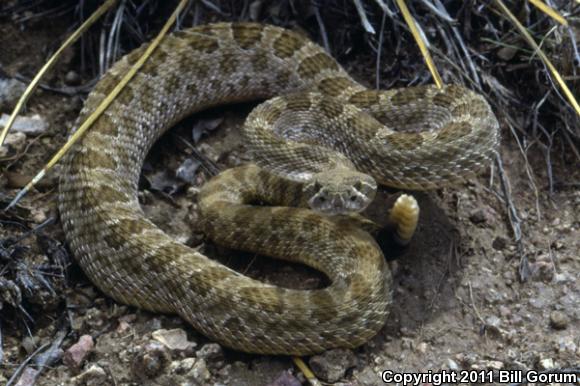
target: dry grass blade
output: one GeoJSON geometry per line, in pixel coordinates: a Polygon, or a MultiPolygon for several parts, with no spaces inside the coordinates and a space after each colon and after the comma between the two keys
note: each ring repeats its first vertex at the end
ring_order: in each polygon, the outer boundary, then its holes
{"type": "Polygon", "coordinates": [[[107,0],[72,34],[50,58],[46,63],[39,71],[27,87],[25,91],[17,103],[9,118],[7,123],[0,135],[0,146],[3,144],[5,139],[17,116],[20,112],[27,101],[38,85],[42,77],[51,69],[58,59],[63,51],[76,41],[92,24],[119,0],[107,0]]]}
{"type": "Polygon", "coordinates": [[[368,33],[375,34],[375,31],[373,27],[369,21],[366,15],[366,13],[363,6],[360,2],[359,0],[353,0],[353,2],[361,20],[361,22],[363,26],[368,33]]]}
{"type": "Polygon", "coordinates": [[[396,14],[391,10],[390,10],[387,4],[382,0],[375,0],[375,3],[382,9],[383,13],[385,13],[390,17],[392,17],[396,14]]]}
{"type": "Polygon", "coordinates": [[[142,66],[160,43],[177,18],[177,15],[182,11],[189,0],[181,0],[180,2],[159,33],[147,48],[144,53],[104,100],[99,105],[95,110],[80,126],[62,147],[45,166],[16,196],[4,210],[7,210],[14,206],[33,186],[45,176],[46,172],[54,166],[66,153],[72,146],[92,125],[108,107],[142,66]]]}
{"type": "Polygon", "coordinates": [[[401,11],[406,22],[409,27],[414,38],[434,79],[436,84],[440,89],[443,85],[443,82],[436,68],[432,58],[422,35],[419,31],[418,27],[407,6],[404,0],[396,0],[397,5],[401,11]]]}
{"type": "Polygon", "coordinates": [[[526,29],[501,0],[495,0],[495,2],[504,15],[506,15],[511,22],[515,25],[518,30],[528,43],[534,50],[549,70],[556,81],[564,93],[569,102],[580,118],[580,105],[557,70],[526,29]]]}
{"type": "Polygon", "coordinates": [[[316,377],[309,368],[300,357],[293,357],[293,361],[294,363],[300,370],[304,375],[308,381],[312,386],[319,386],[321,385],[317,378],[316,377]]]}
{"type": "Polygon", "coordinates": [[[541,0],[529,0],[532,4],[538,8],[538,9],[546,14],[562,25],[567,26],[568,26],[568,23],[566,19],[558,12],[554,9],[552,8],[541,0]]]}

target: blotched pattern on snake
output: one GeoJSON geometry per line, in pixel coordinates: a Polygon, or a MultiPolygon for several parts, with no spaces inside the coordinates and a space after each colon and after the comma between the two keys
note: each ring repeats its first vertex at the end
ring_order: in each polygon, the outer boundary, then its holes
{"type": "MultiPolygon", "coordinates": [[[[359,212],[372,200],[377,183],[406,189],[431,189],[461,180],[487,165],[499,142],[498,124],[485,98],[460,86],[424,86],[384,91],[368,89],[355,81],[323,49],[297,33],[268,25],[223,23],[196,27],[168,35],[135,77],[67,156],[61,174],[58,204],[66,237],[74,256],[92,282],[117,301],[153,311],[179,314],[199,331],[226,346],[247,352],[302,355],[337,347],[357,347],[374,335],[385,323],[390,299],[391,277],[381,252],[368,231],[336,214],[359,212]],[[244,133],[257,165],[228,170],[206,184],[199,197],[203,229],[218,243],[308,265],[324,273],[331,283],[325,288],[308,291],[285,289],[248,278],[171,239],[144,216],[137,199],[138,181],[145,155],[159,136],[182,118],[211,106],[272,98],[255,109],[247,119],[244,133]],[[258,200],[274,206],[253,206],[258,200]]],[[[144,51],[143,47],[125,56],[102,78],[88,98],[78,122],[87,117],[144,51]]]]}

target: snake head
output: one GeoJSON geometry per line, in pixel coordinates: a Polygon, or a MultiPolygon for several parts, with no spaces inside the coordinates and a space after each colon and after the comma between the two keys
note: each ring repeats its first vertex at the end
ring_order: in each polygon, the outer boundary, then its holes
{"type": "Polygon", "coordinates": [[[303,189],[309,205],[311,209],[317,212],[328,215],[340,215],[361,212],[371,203],[375,196],[377,188],[377,184],[375,180],[368,175],[352,170],[343,168],[316,173],[312,178],[310,182],[306,183],[303,189]]]}

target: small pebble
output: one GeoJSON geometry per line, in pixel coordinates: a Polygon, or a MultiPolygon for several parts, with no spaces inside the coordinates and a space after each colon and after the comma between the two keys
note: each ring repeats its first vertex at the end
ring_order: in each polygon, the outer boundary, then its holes
{"type": "Polygon", "coordinates": [[[549,358],[544,358],[539,361],[539,366],[541,370],[549,370],[554,368],[555,366],[553,359],[549,358]]]}
{"type": "Polygon", "coordinates": [[[486,223],[488,219],[486,218],[488,217],[484,209],[476,209],[469,215],[469,219],[472,223],[477,224],[482,224],[486,223]]]}
{"type": "Polygon", "coordinates": [[[152,341],[144,347],[137,354],[133,361],[132,366],[133,373],[140,379],[154,378],[160,375],[169,364],[171,360],[171,355],[167,347],[159,342],[152,341]]]}
{"type": "Polygon", "coordinates": [[[564,352],[575,353],[578,347],[576,343],[575,342],[575,337],[573,336],[567,336],[559,339],[558,344],[558,352],[564,352]]]}
{"type": "Polygon", "coordinates": [[[224,354],[223,349],[219,344],[215,343],[210,343],[202,346],[196,353],[197,357],[203,359],[207,361],[213,361],[220,360],[224,358],[224,354]]]}
{"type": "Polygon", "coordinates": [[[189,349],[193,349],[197,344],[194,342],[188,341],[186,332],[182,329],[176,329],[168,330],[164,329],[160,329],[153,332],[152,335],[153,338],[164,345],[172,351],[185,351],[189,349]]]}
{"type": "Polygon", "coordinates": [[[176,170],[176,177],[189,184],[194,184],[196,176],[198,170],[202,163],[198,160],[190,158],[186,158],[182,163],[176,170]]]}
{"type": "Polygon", "coordinates": [[[26,134],[19,132],[11,132],[7,134],[5,139],[4,144],[0,146],[0,157],[4,157],[8,155],[12,151],[18,151],[23,148],[26,141],[26,134]]]}
{"type": "Polygon", "coordinates": [[[0,78],[0,111],[8,111],[12,110],[15,106],[18,100],[26,89],[26,85],[22,82],[12,78],[0,78]]]}
{"type": "Polygon", "coordinates": [[[356,366],[357,362],[356,357],[352,351],[344,349],[336,349],[334,350],[330,350],[318,355],[311,357],[309,363],[312,370],[316,376],[325,381],[330,383],[334,383],[343,378],[348,369],[356,366]]]}
{"type": "Polygon", "coordinates": [[[550,315],[550,325],[555,329],[559,330],[563,330],[567,328],[569,322],[568,318],[563,312],[559,311],[553,311],[550,315]]]}
{"type": "Polygon", "coordinates": [[[38,343],[38,337],[35,337],[27,336],[22,340],[21,345],[28,354],[32,353],[37,347],[38,343]]]}
{"type": "Polygon", "coordinates": [[[22,373],[17,383],[16,382],[16,386],[32,386],[35,384],[38,374],[39,371],[33,368],[29,367],[27,367],[22,373]]]}
{"type": "Polygon", "coordinates": [[[510,61],[517,53],[518,52],[516,48],[509,46],[505,46],[507,47],[503,47],[498,50],[497,50],[496,54],[501,60],[506,61],[510,61]]]}
{"type": "Polygon", "coordinates": [[[70,368],[75,370],[79,369],[94,347],[94,343],[93,338],[89,335],[84,335],[79,338],[78,342],[74,344],[66,350],[63,356],[63,363],[70,368]]]}
{"type": "Polygon", "coordinates": [[[501,250],[505,249],[508,244],[508,240],[505,237],[499,236],[495,238],[492,243],[492,247],[496,250],[501,250]]]}
{"type": "MultiPolygon", "coordinates": [[[[30,117],[24,116],[18,116],[15,120],[11,128],[11,131],[24,133],[28,135],[38,135],[44,133],[48,127],[48,123],[40,115],[36,114],[30,117]]],[[[8,122],[10,116],[7,114],[3,114],[0,118],[0,128],[4,128],[8,122]]]]}
{"type": "Polygon", "coordinates": [[[116,330],[116,332],[120,334],[125,332],[130,329],[131,325],[127,322],[123,320],[120,320],[116,330]]]}
{"type": "Polygon", "coordinates": [[[287,371],[283,371],[275,380],[267,385],[268,386],[301,386],[302,384],[299,380],[287,371]]]}
{"type": "Polygon", "coordinates": [[[488,369],[495,370],[501,370],[503,367],[504,369],[504,363],[500,361],[496,361],[490,360],[492,361],[487,361],[486,365],[488,369]]]}
{"type": "Polygon", "coordinates": [[[211,379],[211,374],[208,369],[206,361],[202,359],[198,359],[195,363],[192,369],[188,372],[188,377],[192,377],[194,381],[201,385],[207,384],[207,380],[211,379]]]}
{"type": "Polygon", "coordinates": [[[504,367],[504,363],[500,361],[488,360],[480,360],[470,366],[471,370],[483,370],[487,369],[492,370],[499,370],[503,368],[504,367]]]}
{"type": "Polygon", "coordinates": [[[422,354],[424,354],[426,353],[428,348],[428,344],[426,342],[422,342],[418,344],[416,348],[416,351],[422,354]]]}
{"type": "Polygon", "coordinates": [[[80,75],[76,72],[72,70],[68,72],[67,73],[64,79],[65,83],[70,86],[76,86],[80,84],[81,80],[80,75]]]}
{"type": "Polygon", "coordinates": [[[458,370],[459,368],[458,364],[453,360],[453,359],[449,358],[447,360],[447,367],[451,370],[458,370]]]}
{"type": "Polygon", "coordinates": [[[172,371],[178,374],[185,374],[190,371],[193,367],[197,359],[193,358],[186,358],[184,359],[179,361],[175,361],[171,363],[170,368],[171,366],[172,371]]]}
{"type": "Polygon", "coordinates": [[[71,379],[75,385],[97,386],[101,386],[107,384],[107,374],[104,369],[99,366],[95,365],[91,365],[87,370],[75,377],[71,379]]]}
{"type": "Polygon", "coordinates": [[[497,334],[501,334],[501,330],[500,325],[501,325],[501,321],[497,316],[493,315],[486,318],[485,321],[486,326],[485,326],[487,331],[497,334]]]}

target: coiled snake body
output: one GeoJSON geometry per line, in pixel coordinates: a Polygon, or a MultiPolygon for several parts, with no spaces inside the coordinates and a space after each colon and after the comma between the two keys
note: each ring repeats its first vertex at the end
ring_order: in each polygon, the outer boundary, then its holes
{"type": "MultiPolygon", "coordinates": [[[[426,86],[386,91],[369,90],[356,82],[321,48],[300,35],[277,27],[247,23],[233,24],[223,23],[192,28],[167,36],[142,69],[68,155],[62,170],[58,204],[66,237],[74,256],[92,282],[117,301],[153,311],[179,314],[201,332],[227,346],[247,352],[304,355],[336,347],[357,347],[374,335],[386,322],[392,279],[379,249],[370,234],[356,225],[303,208],[307,205],[321,212],[359,211],[370,201],[377,183],[409,189],[429,189],[462,179],[486,165],[498,144],[498,124],[484,98],[460,86],[426,86]],[[286,289],[256,281],[205,257],[202,253],[174,241],[145,218],[137,200],[137,185],[143,160],[152,144],[164,131],[189,114],[217,105],[276,97],[260,106],[248,117],[245,133],[257,165],[225,171],[206,185],[199,197],[204,229],[218,243],[306,264],[326,274],[331,284],[324,289],[306,291],[286,289]],[[261,200],[278,206],[252,206],[261,200]]],[[[142,47],[122,58],[99,82],[87,100],[79,120],[85,119],[143,52],[142,47]]]]}

